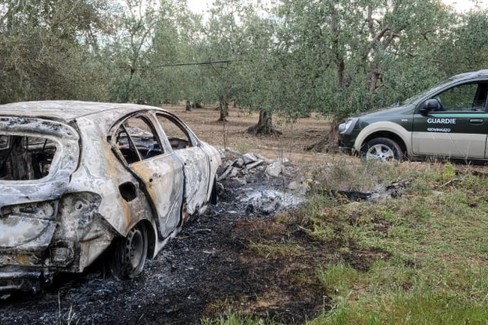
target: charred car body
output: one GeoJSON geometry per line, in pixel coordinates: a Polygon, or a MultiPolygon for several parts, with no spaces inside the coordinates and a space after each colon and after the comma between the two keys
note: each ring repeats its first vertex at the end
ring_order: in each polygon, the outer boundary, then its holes
{"type": "Polygon", "coordinates": [[[36,290],[59,272],[81,272],[103,253],[109,252],[110,268],[116,277],[125,278],[135,277],[142,271],[146,258],[154,258],[168,240],[176,234],[189,215],[203,212],[209,202],[215,199],[215,181],[216,171],[221,162],[218,151],[196,137],[192,131],[176,116],[160,108],[131,104],[118,104],[69,101],[42,101],[0,105],[0,291],[36,290]]]}

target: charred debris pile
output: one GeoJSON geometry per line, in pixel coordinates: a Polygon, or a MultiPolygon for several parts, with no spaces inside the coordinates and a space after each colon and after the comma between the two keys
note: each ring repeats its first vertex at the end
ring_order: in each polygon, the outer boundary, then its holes
{"type": "MultiPolygon", "coordinates": [[[[306,180],[300,173],[299,169],[286,158],[280,158],[272,160],[267,159],[258,154],[252,153],[241,154],[235,151],[227,149],[221,152],[223,162],[217,172],[217,187],[220,204],[216,207],[216,213],[225,212],[245,216],[264,216],[273,215],[278,212],[294,208],[305,201],[306,195],[310,190],[310,180],[306,180]]],[[[333,190],[327,194],[337,197],[339,196],[347,199],[351,202],[365,201],[374,203],[402,196],[410,184],[411,180],[401,180],[386,186],[382,185],[368,191],[355,191],[333,190]]]]}
{"type": "Polygon", "coordinates": [[[257,154],[249,153],[242,155],[237,152],[228,149],[222,152],[223,162],[218,171],[217,181],[219,200],[218,211],[225,211],[234,214],[250,216],[263,216],[272,215],[278,212],[295,207],[304,201],[308,186],[298,180],[298,168],[292,164],[285,158],[269,160],[257,154]]]}

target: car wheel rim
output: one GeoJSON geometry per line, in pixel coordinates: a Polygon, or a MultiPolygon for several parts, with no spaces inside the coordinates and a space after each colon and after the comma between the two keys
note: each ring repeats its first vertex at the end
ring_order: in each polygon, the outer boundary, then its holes
{"type": "Polygon", "coordinates": [[[392,149],[385,145],[379,144],[378,144],[369,148],[366,154],[366,159],[370,160],[387,161],[391,160],[395,158],[395,155],[392,149]]]}
{"type": "Polygon", "coordinates": [[[145,261],[145,243],[143,235],[140,229],[134,229],[128,237],[126,244],[126,264],[128,269],[128,273],[129,277],[136,275],[141,272],[145,261]]]}

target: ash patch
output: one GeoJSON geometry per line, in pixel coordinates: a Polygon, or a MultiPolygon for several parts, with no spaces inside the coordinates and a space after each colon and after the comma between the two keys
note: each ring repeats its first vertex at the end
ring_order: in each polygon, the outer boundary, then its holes
{"type": "Polygon", "coordinates": [[[352,191],[337,191],[332,194],[338,196],[342,196],[347,198],[351,201],[365,201],[377,203],[378,202],[382,202],[386,200],[391,199],[397,198],[403,195],[410,185],[411,181],[409,180],[403,180],[394,182],[389,185],[385,187],[379,187],[371,191],[366,192],[352,191]]]}
{"type": "Polygon", "coordinates": [[[237,214],[243,214],[247,216],[268,216],[297,206],[305,200],[305,195],[309,188],[307,184],[302,184],[297,181],[299,172],[297,168],[286,159],[268,160],[258,155],[248,153],[241,156],[237,153],[232,151],[225,151],[224,162],[218,171],[218,181],[220,204],[220,211],[237,214]]]}

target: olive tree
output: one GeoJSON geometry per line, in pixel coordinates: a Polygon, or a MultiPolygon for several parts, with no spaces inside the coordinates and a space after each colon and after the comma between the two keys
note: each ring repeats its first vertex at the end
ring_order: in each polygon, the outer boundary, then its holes
{"type": "Polygon", "coordinates": [[[238,0],[225,1],[217,0],[214,3],[210,11],[210,16],[203,27],[200,45],[201,54],[199,57],[202,64],[200,66],[200,76],[202,79],[203,101],[210,103],[218,103],[219,110],[220,114],[219,121],[225,121],[227,117],[229,103],[236,100],[242,79],[239,76],[239,70],[241,65],[246,59],[242,52],[243,48],[243,36],[242,32],[243,24],[242,19],[252,7],[244,4],[238,0]]]}
{"type": "Polygon", "coordinates": [[[201,16],[190,11],[187,7],[185,3],[181,1],[171,6],[161,7],[160,14],[161,18],[156,28],[156,32],[153,41],[153,48],[150,54],[149,59],[151,66],[148,76],[152,85],[160,96],[160,102],[174,103],[184,101],[189,103],[189,109],[191,109],[191,101],[194,104],[202,101],[200,70],[198,64],[201,60],[200,41],[202,37],[202,20],[201,16]]]}
{"type": "Polygon", "coordinates": [[[393,0],[351,0],[327,1],[282,0],[276,12],[279,29],[278,39],[283,45],[280,54],[289,66],[294,67],[291,71],[296,84],[301,86],[299,91],[286,93],[289,109],[303,112],[316,111],[336,122],[351,113],[363,111],[397,101],[400,93],[408,95],[439,79],[439,73],[433,57],[429,55],[434,47],[439,45],[442,38],[448,33],[449,14],[438,0],[415,0],[411,1],[393,0]],[[412,77],[418,82],[407,82],[408,91],[401,90],[407,86],[401,83],[412,77]]]}
{"type": "Polygon", "coordinates": [[[92,56],[98,45],[98,36],[109,31],[108,7],[105,1],[91,0],[81,0],[35,1],[31,0],[19,1],[8,0],[0,4],[0,54],[3,58],[0,63],[0,102],[5,102],[21,100],[44,99],[104,97],[104,89],[94,85],[93,81],[97,81],[97,72],[100,68],[92,56]]]}
{"type": "Polygon", "coordinates": [[[459,18],[454,22],[456,23],[452,29],[449,37],[444,38],[444,41],[440,47],[434,50],[439,62],[440,69],[447,75],[451,75],[462,72],[481,69],[486,69],[488,66],[488,60],[486,53],[488,50],[488,10],[477,10],[468,12],[462,15],[458,15],[459,18]]]}

